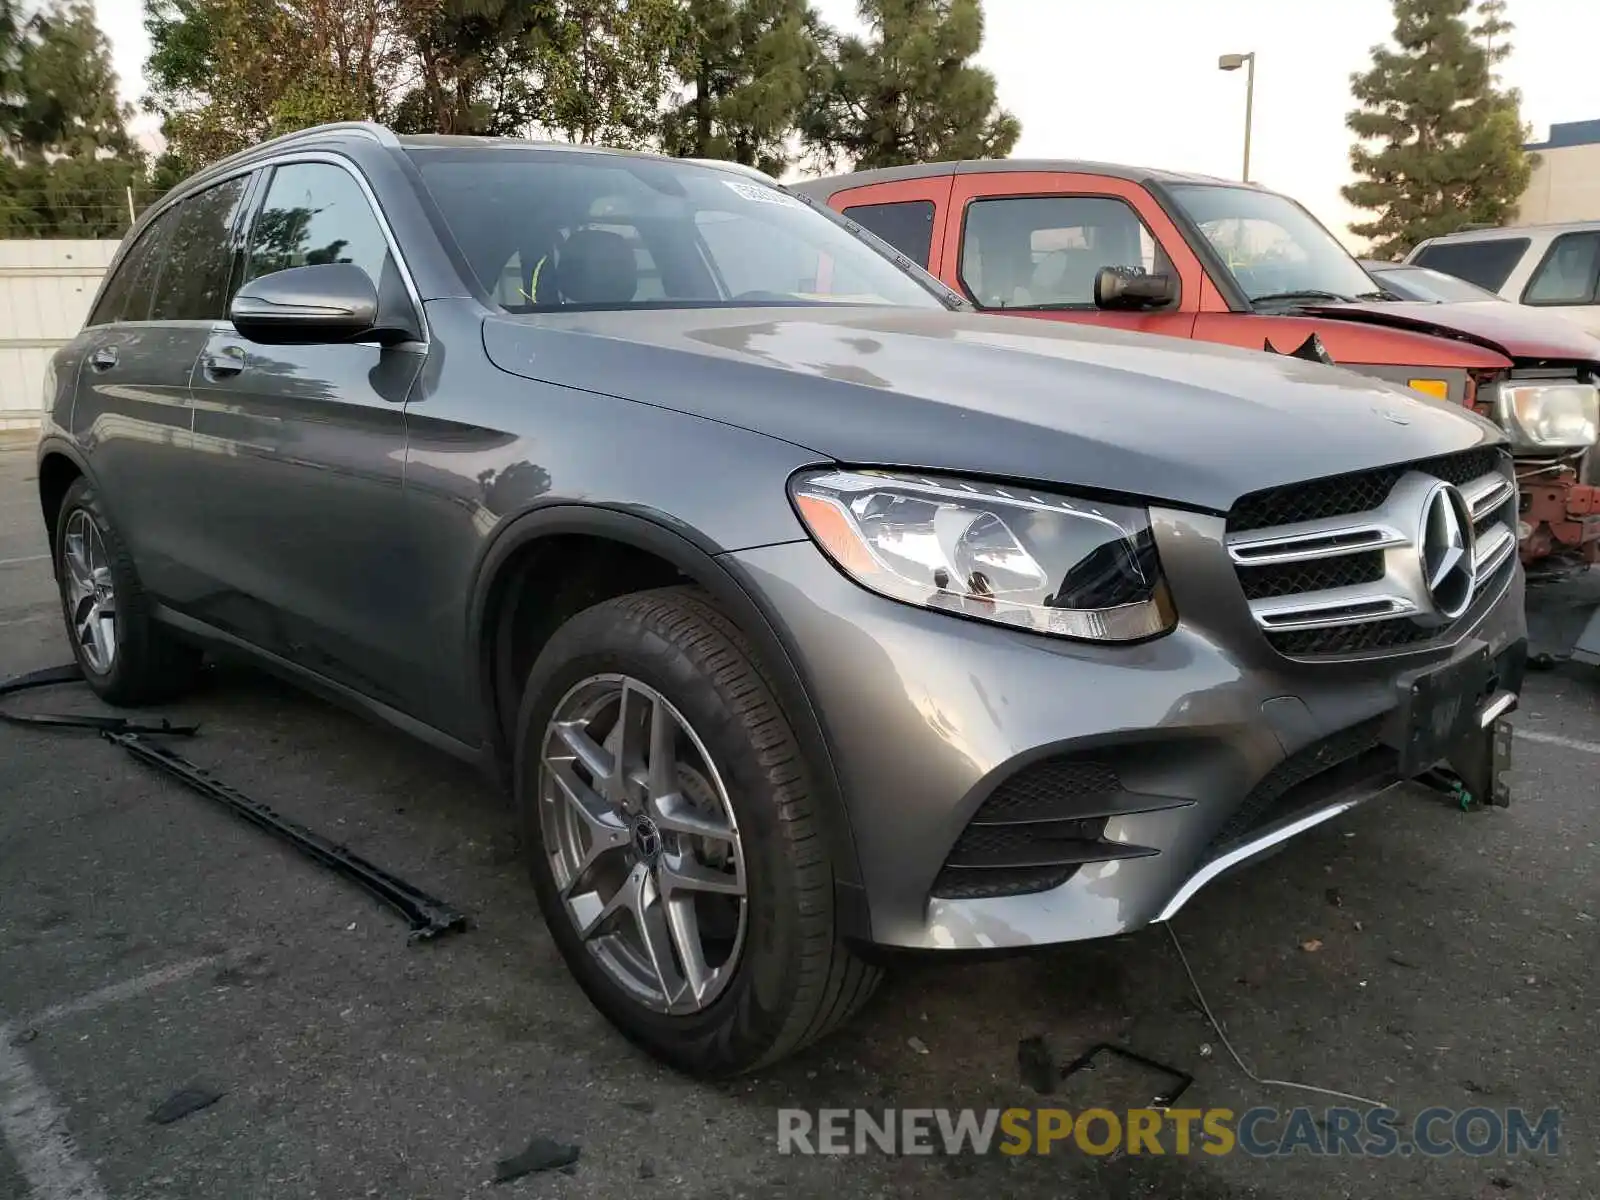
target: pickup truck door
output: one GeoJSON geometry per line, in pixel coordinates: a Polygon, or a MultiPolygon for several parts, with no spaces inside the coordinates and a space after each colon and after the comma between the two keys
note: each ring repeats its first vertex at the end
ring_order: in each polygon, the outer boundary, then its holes
{"type": "Polygon", "coordinates": [[[1126,329],[1191,338],[1204,283],[1203,268],[1163,210],[1141,185],[1131,180],[1074,172],[993,171],[952,176],[939,276],[985,310],[1126,329]],[[1137,312],[1099,310],[1093,302],[1094,277],[1102,267],[1110,266],[1174,273],[1179,281],[1179,299],[1165,310],[1137,312]]]}

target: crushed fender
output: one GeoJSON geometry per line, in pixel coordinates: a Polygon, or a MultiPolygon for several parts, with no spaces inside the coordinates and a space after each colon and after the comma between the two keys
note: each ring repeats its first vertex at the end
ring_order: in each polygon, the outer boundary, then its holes
{"type": "Polygon", "coordinates": [[[465,929],[468,920],[464,914],[360,856],[212,777],[206,770],[137,733],[107,732],[102,735],[138,760],[167,773],[200,794],[215,801],[246,820],[279,837],[315,861],[348,878],[406,918],[411,927],[410,941],[429,940],[449,931],[465,929]]]}

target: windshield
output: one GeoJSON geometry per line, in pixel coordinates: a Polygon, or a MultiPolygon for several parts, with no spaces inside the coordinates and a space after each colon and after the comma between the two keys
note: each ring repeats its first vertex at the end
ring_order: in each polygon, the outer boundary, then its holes
{"type": "Polygon", "coordinates": [[[942,307],[936,288],[804,202],[754,177],[676,160],[515,147],[410,151],[426,186],[482,289],[507,312],[676,306],[789,305],[884,305],[942,307]]]}
{"type": "Polygon", "coordinates": [[[1383,286],[1403,298],[1418,301],[1448,303],[1499,300],[1498,296],[1463,280],[1428,268],[1412,266],[1375,269],[1372,274],[1383,286]]]}
{"type": "Polygon", "coordinates": [[[1252,302],[1274,299],[1324,301],[1369,296],[1380,289],[1332,234],[1296,204],[1281,196],[1249,188],[1209,185],[1178,185],[1169,189],[1183,210],[1197,226],[1241,289],[1252,302]]]}

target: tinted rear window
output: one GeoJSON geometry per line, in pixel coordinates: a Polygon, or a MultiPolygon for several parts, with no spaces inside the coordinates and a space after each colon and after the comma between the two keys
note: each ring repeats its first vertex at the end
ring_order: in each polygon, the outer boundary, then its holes
{"type": "Polygon", "coordinates": [[[220,319],[225,313],[233,262],[233,224],[247,178],[240,176],[187,198],[177,206],[178,216],[166,252],[150,315],[152,320],[163,321],[220,319]]]}
{"type": "Polygon", "coordinates": [[[925,269],[929,266],[935,205],[925,200],[862,205],[843,209],[844,215],[864,227],[925,269]]]}
{"type": "Polygon", "coordinates": [[[1418,264],[1451,275],[1492,291],[1499,291],[1528,248],[1529,242],[1527,238],[1498,238],[1433,244],[1422,249],[1414,261],[1418,264]]]}
{"type": "Polygon", "coordinates": [[[148,318],[155,279],[163,257],[164,243],[176,220],[176,209],[168,209],[147,227],[132,248],[125,254],[105,287],[86,324],[92,326],[116,323],[122,321],[142,321],[148,318]]]}

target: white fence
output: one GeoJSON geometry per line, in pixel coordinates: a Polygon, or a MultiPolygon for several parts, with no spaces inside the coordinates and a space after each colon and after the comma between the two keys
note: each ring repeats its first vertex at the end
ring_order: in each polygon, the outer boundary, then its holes
{"type": "Polygon", "coordinates": [[[79,332],[101,279],[119,244],[113,241],[48,240],[0,240],[0,430],[37,427],[42,413],[44,377],[51,355],[79,332]]]}

